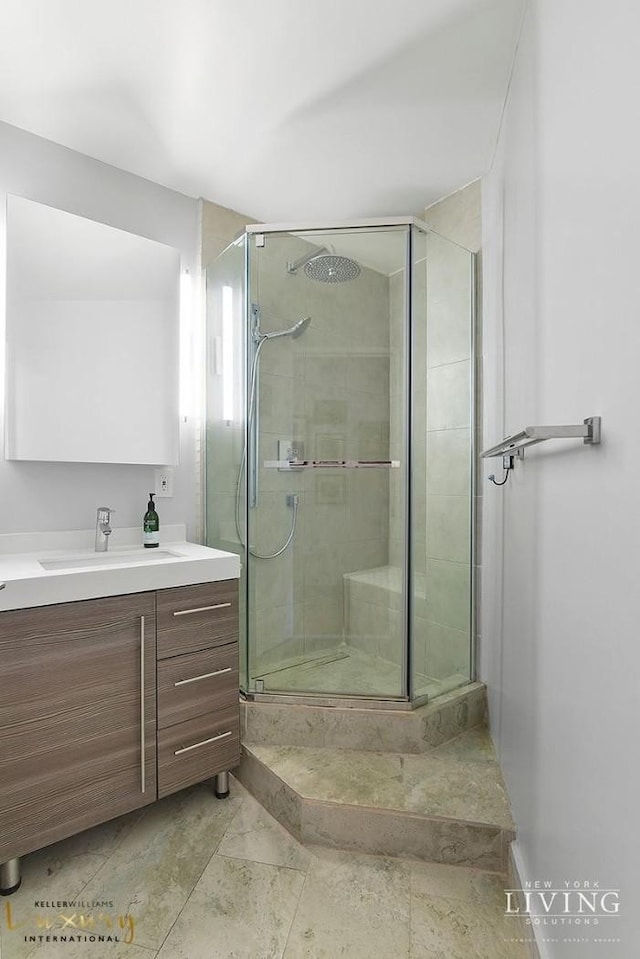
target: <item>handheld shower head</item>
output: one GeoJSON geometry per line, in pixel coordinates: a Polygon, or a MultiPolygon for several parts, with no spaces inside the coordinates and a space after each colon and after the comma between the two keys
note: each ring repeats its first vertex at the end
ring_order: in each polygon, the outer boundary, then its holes
{"type": "Polygon", "coordinates": [[[311,321],[311,316],[306,316],[300,320],[291,327],[283,330],[259,334],[257,339],[264,340],[268,340],[286,336],[290,336],[295,339],[301,336],[305,331],[311,321]]]}
{"type": "Polygon", "coordinates": [[[297,322],[294,326],[291,331],[291,335],[293,339],[300,337],[306,330],[311,321],[311,316],[306,316],[297,322]]]}

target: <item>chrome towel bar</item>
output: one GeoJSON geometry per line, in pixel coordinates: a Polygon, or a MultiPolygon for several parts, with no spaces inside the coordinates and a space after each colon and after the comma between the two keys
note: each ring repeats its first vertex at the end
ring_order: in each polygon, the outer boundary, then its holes
{"type": "Polygon", "coordinates": [[[601,417],[595,416],[585,419],[581,425],[535,426],[527,427],[523,430],[506,438],[500,443],[484,451],[480,454],[482,458],[505,456],[512,456],[523,457],[524,448],[550,439],[582,438],[584,443],[590,445],[598,445],[601,440],[601,417]]]}
{"type": "Polygon", "coordinates": [[[263,465],[265,469],[273,469],[294,471],[304,469],[354,469],[358,468],[375,469],[398,469],[401,461],[393,460],[313,460],[308,461],[292,460],[276,460],[274,461],[265,461],[263,465]]]}

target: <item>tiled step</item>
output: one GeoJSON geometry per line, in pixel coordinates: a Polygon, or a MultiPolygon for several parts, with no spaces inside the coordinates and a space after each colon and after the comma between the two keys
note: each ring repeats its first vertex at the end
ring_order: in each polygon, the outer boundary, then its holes
{"type": "Polygon", "coordinates": [[[501,775],[487,730],[482,727],[465,732],[426,753],[339,749],[335,747],[245,742],[242,761],[236,775],[246,788],[300,841],[343,849],[468,866],[494,872],[505,872],[508,845],[514,837],[513,824],[501,775]]]}
{"type": "Polygon", "coordinates": [[[241,703],[242,741],[267,745],[282,745],[412,753],[427,752],[470,729],[483,724],[486,719],[486,687],[476,682],[439,697],[432,702],[413,710],[357,708],[341,706],[311,706],[285,703],[247,702],[241,703]]]}

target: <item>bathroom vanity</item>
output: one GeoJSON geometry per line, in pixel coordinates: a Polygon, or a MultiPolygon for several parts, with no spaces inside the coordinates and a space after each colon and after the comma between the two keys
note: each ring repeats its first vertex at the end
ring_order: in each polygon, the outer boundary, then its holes
{"type": "MultiPolygon", "coordinates": [[[[197,558],[209,564],[209,579],[222,573],[224,579],[5,610],[0,615],[0,889],[6,895],[20,884],[18,857],[149,803],[193,784],[216,776],[215,792],[221,798],[228,793],[227,773],[240,759],[238,676],[238,556],[187,544],[175,544],[172,556],[182,547],[191,547],[192,564],[175,559],[149,560],[149,570],[140,570],[141,561],[128,567],[133,585],[146,575],[161,582],[203,577],[197,558]]],[[[57,561],[48,554],[37,561],[45,570],[50,595],[69,590],[75,567],[46,569],[57,561]]],[[[82,570],[77,589],[99,588],[95,569],[82,570]]],[[[19,579],[12,580],[0,592],[5,608],[11,591],[20,596],[19,579]]],[[[1,557],[0,580],[3,572],[12,561],[1,557]]],[[[114,566],[122,567],[122,551],[113,557],[114,566]]],[[[14,569],[26,558],[15,556],[14,569]]]]}

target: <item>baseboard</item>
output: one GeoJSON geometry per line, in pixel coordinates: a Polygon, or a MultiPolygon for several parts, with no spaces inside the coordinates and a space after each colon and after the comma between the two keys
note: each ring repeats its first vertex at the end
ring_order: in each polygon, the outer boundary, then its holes
{"type": "MultiPolygon", "coordinates": [[[[513,920],[520,923],[520,937],[527,942],[529,950],[529,959],[550,959],[547,949],[536,940],[536,927],[526,921],[525,903],[522,894],[516,897],[523,918],[513,920]]],[[[524,871],[516,840],[510,844],[507,853],[507,877],[509,889],[519,891],[523,889],[523,882],[522,875],[524,871]]]]}

